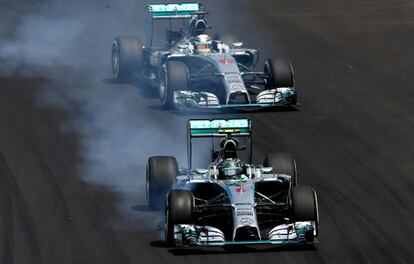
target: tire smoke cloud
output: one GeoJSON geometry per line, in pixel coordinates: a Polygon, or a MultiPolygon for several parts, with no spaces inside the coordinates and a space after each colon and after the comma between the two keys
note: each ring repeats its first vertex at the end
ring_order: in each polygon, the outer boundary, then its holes
{"type": "MultiPolygon", "coordinates": [[[[0,27],[0,78],[9,78],[16,76],[27,78],[45,78],[46,82],[39,91],[36,99],[39,107],[62,110],[69,113],[69,118],[60,126],[63,134],[76,136],[78,157],[76,166],[81,178],[88,183],[108,188],[117,194],[118,204],[124,213],[131,214],[130,205],[145,202],[145,167],[148,157],[155,155],[171,155],[177,157],[179,166],[186,166],[186,123],[190,116],[178,116],[167,112],[154,116],[154,111],[160,111],[157,93],[141,83],[127,84],[114,84],[111,75],[110,59],[111,43],[116,36],[135,35],[144,40],[145,25],[144,20],[146,1],[123,0],[125,1],[97,0],[92,2],[79,0],[69,1],[57,0],[32,3],[27,0],[23,0],[28,5],[33,5],[30,13],[16,17],[12,15],[4,16],[6,20],[20,19],[17,27],[12,29],[0,27]]],[[[23,3],[10,3],[0,13],[12,14],[23,3]]],[[[197,154],[202,159],[210,154],[208,150],[197,154]]],[[[214,1],[216,6],[222,2],[214,1]]],[[[205,3],[207,7],[213,3],[205,3]]],[[[214,19],[209,20],[214,25],[214,19]]]]}
{"type": "MultiPolygon", "coordinates": [[[[56,0],[48,3],[44,2],[38,3],[32,12],[21,18],[19,25],[13,30],[2,29],[0,40],[0,78],[10,78],[14,76],[33,78],[41,77],[46,79],[45,84],[40,90],[36,98],[39,106],[43,108],[59,109],[69,113],[69,119],[61,125],[62,134],[75,135],[78,140],[78,160],[76,165],[81,178],[88,183],[105,187],[116,193],[118,206],[127,210],[133,205],[145,201],[145,163],[150,155],[177,155],[181,165],[186,161],[180,158],[185,156],[185,121],[168,113],[163,117],[156,119],[149,113],[150,109],[143,104],[154,105],[159,103],[155,93],[143,84],[114,84],[111,78],[110,59],[111,45],[114,37],[121,35],[137,35],[142,37],[145,1],[96,1],[92,3],[79,0],[72,1],[56,0]]],[[[6,6],[9,12],[17,6],[6,6]]]]}

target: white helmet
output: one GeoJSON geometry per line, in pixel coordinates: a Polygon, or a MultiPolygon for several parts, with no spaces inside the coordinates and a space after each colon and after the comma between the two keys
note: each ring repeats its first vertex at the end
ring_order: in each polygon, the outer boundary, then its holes
{"type": "Polygon", "coordinates": [[[212,51],[213,42],[210,36],[206,34],[201,34],[196,37],[194,43],[195,47],[195,51],[202,54],[211,53],[212,51]]]}

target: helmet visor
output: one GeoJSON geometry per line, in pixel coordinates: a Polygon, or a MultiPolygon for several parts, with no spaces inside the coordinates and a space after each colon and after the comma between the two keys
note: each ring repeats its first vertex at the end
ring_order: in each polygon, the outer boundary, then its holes
{"type": "Polygon", "coordinates": [[[222,172],[223,176],[230,177],[240,175],[242,172],[242,168],[238,167],[235,167],[231,166],[233,167],[228,167],[222,168],[222,172]]]}

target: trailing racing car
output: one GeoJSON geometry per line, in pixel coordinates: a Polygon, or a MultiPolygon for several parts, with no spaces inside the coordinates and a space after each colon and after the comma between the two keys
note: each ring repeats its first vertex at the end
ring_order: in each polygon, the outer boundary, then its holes
{"type": "Polygon", "coordinates": [[[201,3],[182,3],[178,4],[148,4],[146,39],[145,44],[136,36],[118,37],[114,40],[112,47],[112,66],[114,78],[119,81],[127,81],[137,77],[158,88],[162,105],[170,109],[204,109],[208,108],[217,109],[227,108],[292,106],[297,104],[297,93],[294,87],[294,73],[290,62],[284,59],[266,60],[262,71],[257,71],[256,67],[259,61],[259,52],[254,49],[243,48],[243,42],[225,43],[217,37],[213,38],[206,34],[210,27],[205,17],[207,13],[201,3]],[[165,44],[157,48],[154,39],[159,36],[156,25],[162,25],[163,21],[165,25],[165,44]]]}
{"type": "Polygon", "coordinates": [[[297,184],[296,164],[293,157],[286,153],[271,153],[266,155],[263,165],[253,165],[251,148],[252,144],[252,136],[251,121],[247,119],[231,119],[229,120],[190,120],[188,124],[188,169],[179,169],[175,157],[159,156],[149,158],[147,168],[147,196],[150,206],[155,209],[165,208],[165,238],[170,247],[200,247],[257,244],[287,245],[294,244],[312,244],[317,242],[319,222],[317,194],[310,186],[301,186],[297,184]],[[192,169],[192,142],[193,138],[207,138],[212,140],[212,162],[204,169],[192,169]],[[245,153],[247,162],[242,158],[245,153]],[[241,145],[242,140],[246,145],[241,145]]]}

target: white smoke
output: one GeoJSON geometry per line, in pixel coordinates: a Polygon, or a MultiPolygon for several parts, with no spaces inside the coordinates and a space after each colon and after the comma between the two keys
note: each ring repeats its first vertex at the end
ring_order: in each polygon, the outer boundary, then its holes
{"type": "Polygon", "coordinates": [[[181,166],[186,166],[186,122],[189,116],[178,116],[158,109],[159,100],[155,98],[149,88],[142,84],[111,84],[110,55],[111,44],[114,37],[125,35],[137,35],[143,38],[144,26],[145,1],[120,1],[98,0],[93,3],[81,0],[68,1],[64,0],[57,0],[47,3],[40,3],[33,8],[32,12],[25,14],[13,32],[6,37],[0,37],[0,78],[12,75],[35,76],[44,76],[47,81],[39,92],[37,100],[40,107],[64,110],[70,114],[69,120],[62,124],[62,133],[75,134],[78,141],[78,160],[76,165],[81,178],[88,183],[103,186],[121,195],[119,205],[125,213],[130,214],[130,207],[138,203],[145,203],[145,167],[148,157],[155,155],[175,155],[181,166]]]}
{"type": "Polygon", "coordinates": [[[38,93],[37,100],[40,107],[45,108],[61,109],[70,113],[70,118],[62,124],[62,134],[75,134],[78,141],[78,160],[76,165],[82,179],[88,183],[103,186],[119,194],[119,207],[129,208],[136,203],[145,203],[145,167],[148,157],[152,155],[178,155],[182,165],[185,149],[185,121],[179,123],[179,117],[166,113],[162,119],[158,120],[151,115],[148,106],[160,104],[144,84],[113,84],[111,80],[110,55],[112,40],[119,35],[137,35],[142,37],[143,25],[144,1],[97,1],[93,4],[82,1],[68,1],[59,0],[36,5],[31,12],[23,15],[12,34],[0,38],[0,76],[4,78],[13,75],[25,77],[43,76],[47,81],[38,93]],[[140,93],[148,93],[143,98],[140,93]]]}
{"type": "MultiPolygon", "coordinates": [[[[107,62],[107,51],[113,37],[122,28],[122,34],[136,34],[141,31],[137,16],[141,13],[139,1],[124,1],[121,10],[115,1],[113,6],[105,1],[97,1],[89,4],[84,1],[71,1],[55,0],[48,3],[38,3],[27,14],[19,14],[19,22],[14,31],[3,36],[0,33],[0,76],[7,76],[11,74],[26,75],[41,74],[39,68],[46,67],[66,66],[74,68],[99,67],[107,62]]],[[[6,13],[13,11],[6,9],[2,11],[6,13]]],[[[11,24],[15,19],[9,18],[11,24]]]]}

